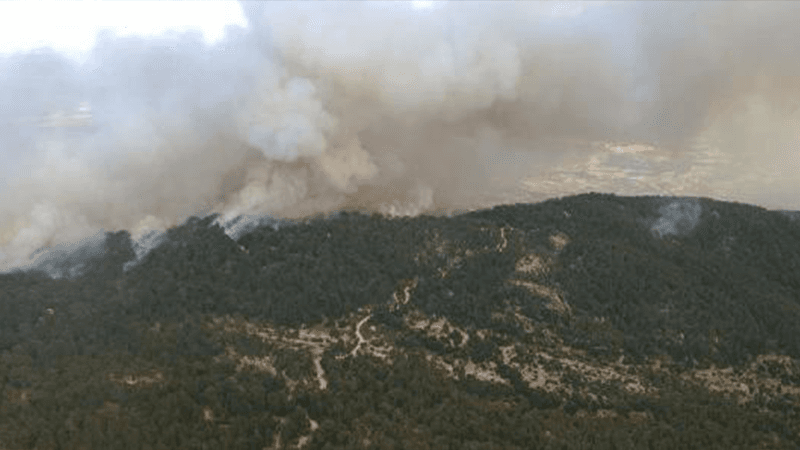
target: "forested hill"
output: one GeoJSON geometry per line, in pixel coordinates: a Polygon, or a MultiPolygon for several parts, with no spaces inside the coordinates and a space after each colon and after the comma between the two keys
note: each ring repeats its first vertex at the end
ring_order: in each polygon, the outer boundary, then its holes
{"type": "Polygon", "coordinates": [[[102,254],[67,257],[45,268],[72,275],[53,279],[43,271],[0,274],[0,448],[423,448],[494,449],[519,448],[800,448],[800,215],[704,198],[630,197],[591,193],[530,204],[507,205],[450,216],[387,217],[350,211],[298,222],[268,222],[231,238],[216,222],[217,217],[193,218],[167,232],[159,245],[139,261],[128,232],[108,233],[102,254]]]}

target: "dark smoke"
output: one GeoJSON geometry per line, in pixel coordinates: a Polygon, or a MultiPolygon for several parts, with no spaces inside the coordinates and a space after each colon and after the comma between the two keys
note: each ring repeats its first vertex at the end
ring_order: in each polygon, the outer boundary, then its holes
{"type": "Polygon", "coordinates": [[[591,2],[584,4],[521,2],[448,2],[420,13],[403,2],[242,2],[249,27],[230,27],[223,41],[208,46],[198,33],[167,34],[158,38],[124,37],[101,33],[88,61],[80,64],[47,49],[0,58],[0,137],[5,183],[0,183],[0,271],[32,264],[36,249],[87,240],[101,231],[130,230],[137,239],[198,214],[221,213],[225,222],[242,215],[294,218],[348,208],[410,215],[468,209],[504,201],[523,177],[561,164],[570,142],[619,140],[651,142],[678,155],[700,136],[714,141],[735,160],[772,169],[784,181],[772,190],[787,200],[779,206],[798,209],[800,114],[800,4],[789,2],[591,2]],[[83,101],[91,106],[92,127],[40,128],[33,119],[57,111],[74,112],[83,101]],[[582,10],[582,14],[553,15],[554,11],[582,10]]]}

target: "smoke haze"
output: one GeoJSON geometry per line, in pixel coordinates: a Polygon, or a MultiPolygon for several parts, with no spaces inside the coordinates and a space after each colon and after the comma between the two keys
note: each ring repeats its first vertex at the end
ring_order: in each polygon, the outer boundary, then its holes
{"type": "Polygon", "coordinates": [[[793,2],[447,2],[419,11],[402,2],[241,2],[249,26],[230,26],[223,40],[207,45],[198,32],[170,33],[153,39],[101,33],[87,60],[80,63],[48,49],[0,57],[0,177],[0,271],[33,265],[39,248],[97,242],[103,231],[128,230],[141,242],[152,240],[151,230],[163,230],[195,215],[221,212],[223,224],[241,215],[295,218],[347,209],[411,215],[484,207],[510,199],[522,177],[556,167],[580,155],[573,143],[608,140],[652,143],[678,156],[700,138],[712,141],[744,171],[761,167],[774,175],[772,184],[752,196],[765,206],[800,210],[800,26],[800,4],[793,2]],[[80,115],[83,102],[91,108],[91,127],[41,126],[42,114],[80,115]]]}

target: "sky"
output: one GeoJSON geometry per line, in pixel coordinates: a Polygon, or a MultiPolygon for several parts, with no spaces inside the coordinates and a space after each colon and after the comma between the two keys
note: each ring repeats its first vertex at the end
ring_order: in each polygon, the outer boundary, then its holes
{"type": "Polygon", "coordinates": [[[120,35],[154,36],[172,30],[182,30],[195,29],[201,31],[207,43],[213,43],[222,38],[226,25],[246,26],[246,21],[238,3],[226,1],[190,1],[174,2],[144,1],[105,1],[95,0],[73,1],[34,1],[12,0],[0,3],[0,52],[4,53],[31,50],[44,46],[48,46],[70,58],[80,61],[87,56],[94,44],[97,33],[104,29],[114,30],[120,35]]]}
{"type": "Polygon", "coordinates": [[[522,177],[563,163],[563,142],[628,141],[654,143],[678,156],[700,138],[713,141],[744,170],[764,166],[781,177],[760,200],[772,208],[800,209],[800,155],[800,26],[800,2],[595,1],[591,2],[406,2],[114,1],[0,1],[0,271],[33,265],[41,248],[54,249],[99,242],[105,231],[129,230],[142,243],[150,230],[162,231],[194,215],[220,213],[223,224],[241,215],[297,218],[349,208],[404,215],[474,208],[488,196],[499,199],[515,188],[522,177]]]}

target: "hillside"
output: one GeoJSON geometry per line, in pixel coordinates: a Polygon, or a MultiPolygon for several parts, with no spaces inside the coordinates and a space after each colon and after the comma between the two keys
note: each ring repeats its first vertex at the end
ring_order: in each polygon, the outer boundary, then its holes
{"type": "Polygon", "coordinates": [[[108,233],[102,254],[65,258],[45,268],[71,274],[54,280],[43,271],[0,274],[0,449],[146,448],[469,449],[592,448],[800,448],[800,214],[702,198],[672,197],[628,197],[591,193],[527,204],[507,205],[450,216],[387,217],[353,211],[296,222],[270,221],[231,237],[213,216],[191,219],[167,232],[160,245],[135,264],[135,246],[127,232],[108,233]]]}

